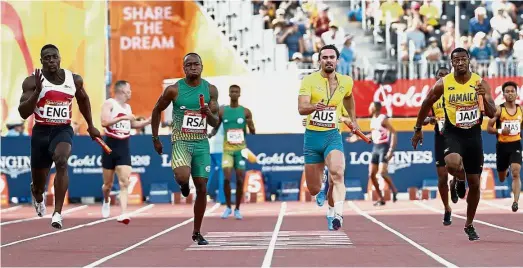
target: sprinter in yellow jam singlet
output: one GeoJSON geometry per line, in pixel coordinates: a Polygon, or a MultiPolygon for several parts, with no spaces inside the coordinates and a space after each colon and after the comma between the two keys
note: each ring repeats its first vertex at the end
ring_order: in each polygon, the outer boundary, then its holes
{"type": "MultiPolygon", "coordinates": [[[[445,112],[443,108],[443,98],[439,98],[432,107],[432,117],[428,117],[423,124],[427,124],[429,123],[435,125],[434,130],[434,141],[435,139],[434,150],[438,180],[438,189],[445,209],[443,223],[446,226],[451,225],[451,208],[449,204],[449,199],[448,194],[449,190],[448,183],[448,173],[445,166],[444,153],[445,146],[443,132],[445,121],[445,112]]],[[[438,80],[448,75],[450,71],[447,67],[440,67],[436,73],[436,79],[438,80]]],[[[456,201],[457,203],[457,195],[455,195],[456,201]]]]}
{"type": "Polygon", "coordinates": [[[346,192],[344,181],[345,160],[342,139],[339,129],[340,118],[342,109],[338,107],[343,105],[346,109],[350,119],[356,127],[355,108],[352,91],[353,87],[353,81],[351,77],[339,74],[335,71],[339,58],[339,52],[333,44],[322,47],[319,53],[320,70],[304,77],[299,90],[299,115],[307,115],[306,128],[304,140],[305,174],[307,186],[311,195],[315,197],[318,205],[322,206],[325,200],[325,193],[321,190],[325,164],[329,172],[329,184],[332,184],[332,200],[329,200],[329,210],[327,216],[329,229],[338,230],[342,225],[343,219],[342,215],[346,192]]]}
{"type": "Polygon", "coordinates": [[[515,103],[517,96],[517,91],[518,87],[515,82],[509,81],[502,84],[502,91],[505,99],[505,103],[501,104],[497,109],[495,117],[489,120],[487,131],[491,134],[497,135],[496,152],[496,165],[500,181],[504,182],[507,176],[509,165],[512,172],[512,189],[514,196],[512,207],[512,211],[515,212],[518,210],[518,203],[521,190],[521,185],[520,174],[522,159],[521,130],[523,119],[523,112],[521,107],[515,103]]]}
{"type": "MultiPolygon", "coordinates": [[[[412,146],[416,149],[418,144],[424,139],[421,127],[431,108],[439,99],[443,97],[443,107],[445,114],[445,122],[443,127],[445,164],[448,171],[454,178],[450,185],[451,196],[457,195],[463,199],[466,193],[465,180],[466,178],[469,186],[467,198],[467,217],[464,230],[471,242],[480,239],[472,223],[480,200],[480,176],[483,166],[483,155],[481,129],[481,125],[483,118],[480,108],[478,95],[483,98],[484,114],[490,118],[494,118],[496,111],[496,107],[492,98],[490,86],[478,75],[470,71],[470,55],[465,48],[455,48],[451,54],[451,64],[454,71],[443,78],[438,80],[424,101],[419,111],[412,140],[412,146]]],[[[452,199],[457,201],[457,197],[452,199]]]]}

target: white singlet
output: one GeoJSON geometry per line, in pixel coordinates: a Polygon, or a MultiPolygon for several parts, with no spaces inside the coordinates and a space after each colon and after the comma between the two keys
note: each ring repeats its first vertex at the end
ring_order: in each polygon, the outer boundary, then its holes
{"type": "Polygon", "coordinates": [[[74,81],[73,74],[70,70],[63,69],[65,74],[65,81],[60,85],[51,84],[43,75],[42,90],[39,96],[34,112],[35,123],[47,125],[66,125],[71,123],[72,113],[72,102],[75,96],[76,88],[74,81]]]}
{"type": "Polygon", "coordinates": [[[380,114],[380,115],[371,119],[371,123],[370,124],[372,139],[375,144],[379,144],[388,143],[390,139],[390,131],[382,125],[384,120],[388,117],[384,114],[380,114]]]}
{"type": "MultiPolygon", "coordinates": [[[[105,128],[105,134],[109,137],[119,139],[125,139],[129,138],[131,131],[131,120],[122,120],[114,124],[105,128]]],[[[112,98],[106,100],[112,103],[112,107],[110,116],[110,120],[120,117],[133,114],[131,108],[129,104],[124,104],[124,107],[114,99],[112,98]]]]}

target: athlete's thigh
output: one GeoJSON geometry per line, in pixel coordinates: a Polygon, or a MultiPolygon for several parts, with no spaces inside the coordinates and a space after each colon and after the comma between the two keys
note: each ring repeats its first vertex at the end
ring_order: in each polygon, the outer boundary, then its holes
{"type": "Polygon", "coordinates": [[[498,143],[496,145],[496,168],[499,172],[503,172],[507,170],[510,165],[511,152],[507,148],[506,144],[498,143]]]}
{"type": "Polygon", "coordinates": [[[384,175],[388,174],[388,163],[386,162],[380,162],[380,164],[378,166],[378,174],[386,174],[384,175]]]}
{"type": "MultiPolygon", "coordinates": [[[[331,152],[335,152],[335,155],[341,155],[344,159],[344,150],[342,137],[340,133],[336,130],[332,131],[331,129],[331,131],[327,131],[326,136],[324,141],[325,143],[324,148],[325,148],[323,153],[324,159],[327,159],[331,152]]],[[[335,161],[340,162],[336,159],[332,159],[335,161]]],[[[344,165],[345,161],[343,159],[343,167],[344,165]]]]}
{"type": "Polygon", "coordinates": [[[115,173],[116,173],[120,184],[128,182],[130,175],[132,172],[132,167],[129,165],[117,165],[115,168],[115,173]]]}
{"type": "MultiPolygon", "coordinates": [[[[118,166],[124,166],[124,170],[126,165],[130,169],[132,165],[130,150],[130,149],[128,141],[122,141],[120,146],[118,148],[118,157],[115,162],[116,169],[118,169],[118,166]]],[[[118,170],[115,171],[118,173],[118,170]]]]}
{"type": "Polygon", "coordinates": [[[223,153],[222,160],[222,168],[233,168],[234,166],[234,157],[232,152],[228,151],[224,151],[223,153]]]}
{"type": "MultiPolygon", "coordinates": [[[[52,165],[53,160],[52,159],[52,154],[48,151],[49,145],[50,134],[42,130],[33,131],[31,138],[31,161],[30,159],[32,169],[40,170],[41,169],[45,170],[49,170],[52,165]]],[[[41,173],[38,170],[37,173],[41,173]]]]}
{"type": "Polygon", "coordinates": [[[207,179],[209,176],[211,163],[211,159],[208,140],[207,139],[203,140],[194,142],[194,148],[192,152],[191,170],[191,174],[193,178],[202,178],[207,179]]]}
{"type": "Polygon", "coordinates": [[[54,159],[57,157],[69,157],[71,153],[72,149],[72,143],[73,143],[72,139],[74,134],[71,126],[62,126],[53,131],[51,138],[49,146],[49,150],[52,154],[54,159]]]}
{"type": "Polygon", "coordinates": [[[369,165],[368,171],[370,176],[376,175],[379,169],[379,165],[377,164],[375,164],[371,162],[369,165]]]}
{"type": "Polygon", "coordinates": [[[484,159],[482,142],[481,137],[473,137],[475,138],[470,138],[466,144],[466,148],[462,154],[463,164],[465,171],[467,175],[482,174],[483,161],[484,159]]]}
{"type": "Polygon", "coordinates": [[[522,146],[520,142],[518,141],[519,142],[515,142],[512,148],[512,150],[510,156],[510,161],[511,165],[520,165],[521,167],[522,159],[522,146]]]}
{"type": "Polygon", "coordinates": [[[245,170],[246,166],[246,162],[241,154],[241,151],[236,151],[233,153],[234,165],[234,169],[239,170],[245,170]]]}
{"type": "Polygon", "coordinates": [[[110,169],[102,168],[103,174],[103,182],[104,184],[108,184],[112,185],[113,184],[115,171],[114,169],[110,169]]]}
{"type": "Polygon", "coordinates": [[[443,151],[445,164],[449,167],[453,167],[453,165],[460,164],[463,159],[463,146],[466,141],[460,137],[460,136],[450,132],[445,132],[444,137],[444,147],[443,151]]]}
{"type": "Polygon", "coordinates": [[[173,171],[181,167],[186,167],[190,168],[192,159],[188,142],[186,141],[175,141],[172,143],[171,162],[171,166],[173,170],[173,171]]]}
{"type": "Polygon", "coordinates": [[[445,145],[443,136],[439,134],[435,134],[435,144],[434,148],[435,154],[435,158],[436,162],[435,163],[437,167],[443,167],[445,166],[444,153],[445,145]]]}
{"type": "Polygon", "coordinates": [[[324,155],[323,155],[325,147],[324,144],[324,139],[323,135],[320,131],[316,131],[306,130],[304,136],[304,143],[303,147],[305,164],[324,164],[324,155]]]}
{"type": "Polygon", "coordinates": [[[345,157],[343,152],[339,150],[335,149],[337,150],[330,150],[330,151],[327,156],[325,162],[330,173],[338,172],[339,173],[344,174],[345,164],[345,157]]]}

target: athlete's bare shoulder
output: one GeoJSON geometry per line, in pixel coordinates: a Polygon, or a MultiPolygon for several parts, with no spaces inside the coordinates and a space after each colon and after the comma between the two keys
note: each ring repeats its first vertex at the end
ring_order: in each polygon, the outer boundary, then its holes
{"type": "Polygon", "coordinates": [[[78,88],[76,89],[80,89],[83,88],[83,78],[78,74],[72,73],[73,79],[74,82],[76,87],[78,88]]]}
{"type": "Polygon", "coordinates": [[[35,77],[34,75],[29,75],[31,76],[26,77],[23,82],[22,84],[22,88],[23,92],[27,91],[31,91],[35,90],[36,86],[36,82],[35,77]]]}

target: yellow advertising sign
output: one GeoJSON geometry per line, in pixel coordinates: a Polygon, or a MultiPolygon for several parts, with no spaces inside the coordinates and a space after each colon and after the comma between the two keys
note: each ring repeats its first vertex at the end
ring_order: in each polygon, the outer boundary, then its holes
{"type": "MultiPolygon", "coordinates": [[[[40,50],[46,44],[54,44],[59,48],[61,56],[61,68],[68,69],[83,77],[85,88],[90,98],[95,126],[100,127],[100,116],[102,103],[105,99],[105,68],[104,64],[106,11],[105,2],[101,1],[1,1],[1,57],[1,119],[2,133],[6,131],[6,122],[14,122],[21,119],[17,109],[22,91],[21,87],[23,80],[33,72],[35,68],[41,68],[40,57],[40,50]]],[[[80,132],[85,133],[86,125],[75,101],[73,107],[73,121],[80,124],[80,132]]],[[[30,134],[32,127],[32,115],[26,124],[26,129],[30,134]]]]}

